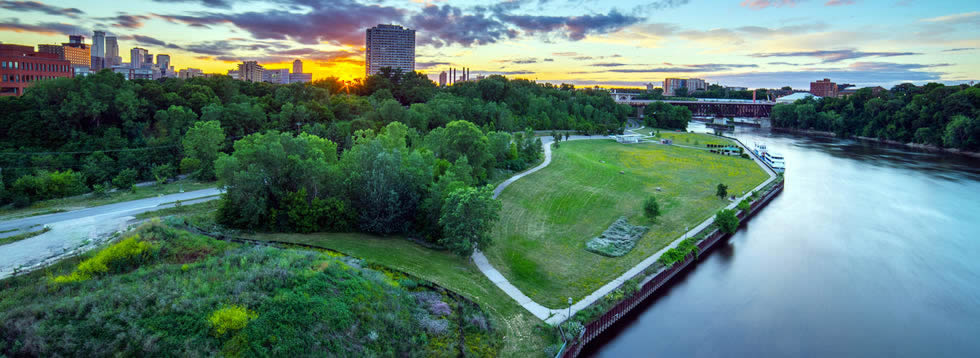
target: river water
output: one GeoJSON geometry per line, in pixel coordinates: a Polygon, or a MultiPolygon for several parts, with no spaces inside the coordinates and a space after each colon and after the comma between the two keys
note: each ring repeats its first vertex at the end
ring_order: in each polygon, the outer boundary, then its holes
{"type": "MultiPolygon", "coordinates": [[[[980,160],[956,155],[931,153],[857,141],[807,137],[740,129],[734,134],[744,143],[765,142],[771,150],[785,154],[787,170],[785,190],[731,239],[712,250],[710,254],[593,343],[582,356],[615,357],[829,357],[980,357],[980,160]]],[[[692,124],[692,130],[703,130],[703,125],[692,124]]]]}

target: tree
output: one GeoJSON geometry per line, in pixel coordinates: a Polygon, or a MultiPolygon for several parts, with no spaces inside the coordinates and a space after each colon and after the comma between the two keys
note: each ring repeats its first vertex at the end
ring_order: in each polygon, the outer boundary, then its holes
{"type": "Polygon", "coordinates": [[[734,233],[737,229],[740,222],[736,215],[735,211],[730,209],[724,209],[719,211],[716,215],[714,222],[718,225],[720,231],[724,233],[734,233]]]}
{"type": "Polygon", "coordinates": [[[196,161],[197,168],[194,175],[199,179],[204,180],[215,180],[214,163],[218,156],[218,152],[225,140],[225,134],[219,122],[215,121],[198,121],[186,133],[183,140],[183,145],[186,157],[196,161]]]}
{"type": "Polygon", "coordinates": [[[727,189],[728,191],[728,186],[723,184],[718,184],[716,192],[716,196],[723,198],[727,197],[728,194],[727,189]]]}
{"type": "Polygon", "coordinates": [[[644,202],[644,214],[648,219],[652,221],[661,214],[659,204],[654,196],[649,196],[644,202]]]}
{"type": "Polygon", "coordinates": [[[556,130],[552,130],[552,132],[551,134],[553,138],[554,142],[558,143],[559,142],[562,140],[562,135],[556,130]]]}
{"type": "Polygon", "coordinates": [[[136,170],[131,168],[127,168],[119,172],[117,176],[112,179],[112,184],[120,189],[128,189],[132,188],[136,181],[138,174],[136,170]]]}
{"type": "Polygon", "coordinates": [[[501,203],[493,198],[491,185],[480,188],[468,187],[459,188],[449,193],[442,207],[442,215],[439,220],[444,236],[438,242],[457,255],[466,257],[472,254],[476,248],[484,249],[491,244],[489,234],[494,224],[498,220],[501,203]]]}
{"type": "Polygon", "coordinates": [[[678,97],[684,97],[688,96],[688,90],[686,87],[682,87],[674,90],[674,95],[678,97]]]}

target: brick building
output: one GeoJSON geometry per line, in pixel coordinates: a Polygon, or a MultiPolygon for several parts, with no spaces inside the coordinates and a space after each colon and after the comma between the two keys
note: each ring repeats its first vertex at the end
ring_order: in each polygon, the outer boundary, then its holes
{"type": "Polygon", "coordinates": [[[830,81],[829,79],[825,78],[825,79],[810,83],[810,93],[816,96],[821,97],[838,97],[838,88],[836,83],[830,81]]]}
{"type": "Polygon", "coordinates": [[[25,89],[35,82],[40,80],[61,77],[73,77],[71,63],[67,60],[61,60],[57,54],[35,52],[33,46],[0,44],[0,96],[19,96],[23,94],[25,89]]]}

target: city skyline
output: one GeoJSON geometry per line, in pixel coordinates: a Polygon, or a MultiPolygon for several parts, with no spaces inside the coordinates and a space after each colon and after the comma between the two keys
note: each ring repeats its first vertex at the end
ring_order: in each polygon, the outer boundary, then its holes
{"type": "Polygon", "coordinates": [[[658,84],[665,78],[704,78],[707,82],[733,86],[806,88],[813,79],[830,78],[840,83],[889,86],[902,82],[964,83],[980,77],[980,10],[968,0],[929,4],[901,1],[825,1],[765,0],[616,2],[613,6],[572,1],[510,1],[487,7],[471,1],[454,1],[429,4],[384,1],[377,3],[297,1],[285,0],[234,2],[219,0],[189,0],[172,3],[139,1],[123,4],[90,4],[76,1],[0,2],[0,42],[25,45],[62,43],[69,33],[83,34],[90,42],[95,29],[117,37],[120,53],[139,46],[155,54],[166,53],[181,68],[199,68],[207,72],[222,73],[249,59],[272,68],[289,68],[294,59],[302,59],[316,80],[332,75],[348,80],[365,76],[365,30],[379,24],[397,24],[416,31],[416,68],[436,81],[440,72],[451,67],[472,67],[474,76],[493,73],[556,83],[642,87],[651,82],[658,84]]]}

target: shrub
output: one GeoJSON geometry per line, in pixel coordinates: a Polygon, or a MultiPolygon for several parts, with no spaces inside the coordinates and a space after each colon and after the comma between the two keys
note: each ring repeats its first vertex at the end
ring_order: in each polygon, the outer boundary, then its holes
{"type": "Polygon", "coordinates": [[[572,341],[577,340],[584,330],[585,328],[581,322],[577,321],[567,321],[561,324],[562,329],[564,336],[563,338],[568,341],[572,341]]]}
{"type": "Polygon", "coordinates": [[[17,179],[11,186],[11,191],[15,198],[21,197],[28,202],[78,195],[84,193],[87,189],[83,174],[75,172],[70,170],[50,172],[41,171],[34,175],[26,175],[17,179]]]}
{"type": "Polygon", "coordinates": [[[133,235],[101,250],[92,257],[81,262],[75,270],[69,275],[62,275],[54,278],[54,282],[59,283],[77,282],[86,280],[98,275],[114,272],[119,272],[144,262],[151,252],[153,245],[148,242],[140,240],[139,235],[133,235]]]}
{"type": "Polygon", "coordinates": [[[644,215],[651,221],[661,214],[658,202],[654,196],[649,196],[644,202],[644,215]]]}
{"type": "Polygon", "coordinates": [[[725,233],[734,233],[737,229],[739,224],[739,220],[736,216],[734,210],[726,209],[725,210],[721,210],[716,214],[715,221],[719,228],[719,230],[725,233]]]}
{"type": "Polygon", "coordinates": [[[436,302],[432,302],[428,307],[428,311],[432,314],[438,316],[446,316],[451,315],[452,311],[448,304],[442,301],[438,301],[436,302]]]}
{"type": "Polygon", "coordinates": [[[207,318],[214,330],[215,335],[219,337],[230,331],[235,331],[243,329],[247,325],[248,321],[252,320],[258,317],[257,313],[248,310],[244,307],[236,305],[232,305],[221,308],[213,313],[207,318]]]}
{"type": "Polygon", "coordinates": [[[751,203],[750,205],[751,200],[749,198],[745,198],[747,199],[742,200],[737,206],[738,209],[742,211],[747,212],[751,207],[751,203]]]}
{"type": "Polygon", "coordinates": [[[114,186],[120,189],[128,189],[132,188],[136,181],[138,174],[137,170],[130,168],[128,168],[121,171],[117,176],[112,179],[112,182],[114,186]]]}
{"type": "Polygon", "coordinates": [[[162,164],[156,166],[152,168],[151,173],[157,184],[162,184],[175,175],[175,168],[170,164],[162,164]]]}

